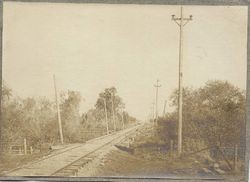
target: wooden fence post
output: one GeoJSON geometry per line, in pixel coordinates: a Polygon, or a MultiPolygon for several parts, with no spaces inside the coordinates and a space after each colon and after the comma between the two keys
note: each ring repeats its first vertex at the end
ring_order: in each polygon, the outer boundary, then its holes
{"type": "Polygon", "coordinates": [[[170,157],[172,157],[173,153],[173,140],[170,140],[170,157]]]}
{"type": "Polygon", "coordinates": [[[236,143],[234,150],[234,171],[237,171],[237,167],[238,155],[238,146],[236,143]]]}
{"type": "Polygon", "coordinates": [[[30,154],[33,154],[33,149],[31,145],[30,148],[30,154]]]}
{"type": "Polygon", "coordinates": [[[24,138],[24,155],[28,154],[27,153],[27,145],[26,138],[24,138]]]}
{"type": "Polygon", "coordinates": [[[229,161],[226,157],[226,156],[222,150],[221,150],[219,146],[217,146],[217,148],[220,153],[227,164],[230,170],[233,170],[233,166],[231,165],[229,161]]]}

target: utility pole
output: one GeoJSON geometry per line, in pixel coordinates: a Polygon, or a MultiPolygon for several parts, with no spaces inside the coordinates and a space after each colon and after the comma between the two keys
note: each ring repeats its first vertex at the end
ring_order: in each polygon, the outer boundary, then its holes
{"type": "Polygon", "coordinates": [[[155,121],[157,121],[158,117],[158,88],[162,86],[160,85],[159,84],[159,80],[157,79],[156,85],[153,86],[156,87],[156,95],[155,108],[155,121]]]}
{"type": "Polygon", "coordinates": [[[155,103],[153,101],[152,104],[151,108],[152,110],[151,109],[152,114],[152,118],[154,121],[155,117],[155,103]]]}
{"type": "Polygon", "coordinates": [[[192,15],[189,16],[189,18],[184,18],[183,15],[183,8],[181,7],[180,17],[176,18],[175,15],[172,15],[172,19],[179,27],[179,65],[179,87],[178,106],[178,155],[181,155],[182,151],[182,106],[183,98],[182,100],[183,95],[182,80],[183,74],[182,70],[183,52],[183,28],[188,22],[192,20],[192,15]]]}
{"type": "Polygon", "coordinates": [[[112,117],[114,129],[115,132],[116,130],[116,126],[115,117],[114,106],[114,102],[113,98],[114,100],[114,95],[112,91],[111,96],[112,110],[112,117]]]}
{"type": "Polygon", "coordinates": [[[58,99],[57,93],[56,80],[55,75],[53,75],[54,81],[55,95],[57,109],[57,113],[58,121],[59,128],[60,138],[61,144],[65,143],[63,141],[63,135],[61,121],[60,109],[58,99]]]}
{"type": "Polygon", "coordinates": [[[163,114],[163,118],[165,116],[165,112],[166,108],[167,100],[165,100],[164,105],[163,114]]]}
{"type": "Polygon", "coordinates": [[[105,116],[106,126],[107,136],[109,133],[108,120],[107,111],[106,98],[103,98],[104,104],[105,116]]]}
{"type": "Polygon", "coordinates": [[[124,131],[125,126],[124,121],[124,113],[123,108],[121,114],[122,124],[122,128],[124,131]]]}

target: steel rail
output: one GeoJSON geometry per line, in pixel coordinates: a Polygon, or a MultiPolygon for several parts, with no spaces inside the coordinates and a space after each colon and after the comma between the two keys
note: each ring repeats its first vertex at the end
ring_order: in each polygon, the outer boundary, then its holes
{"type": "Polygon", "coordinates": [[[90,161],[89,156],[109,145],[115,141],[121,139],[121,140],[117,142],[119,143],[124,140],[128,138],[133,133],[138,129],[138,126],[129,131],[123,135],[120,135],[108,142],[102,145],[96,149],[86,154],[78,159],[63,167],[51,174],[51,176],[62,176],[77,175],[78,170],[90,161]],[[78,163],[80,164],[77,164],[78,163]],[[61,175],[58,175],[59,174],[61,175]]]}

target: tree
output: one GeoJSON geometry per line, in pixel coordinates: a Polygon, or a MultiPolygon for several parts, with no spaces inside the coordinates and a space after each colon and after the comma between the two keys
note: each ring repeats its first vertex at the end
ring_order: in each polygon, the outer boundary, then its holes
{"type": "Polygon", "coordinates": [[[64,136],[66,142],[75,142],[80,140],[79,135],[80,120],[81,122],[79,110],[80,108],[81,96],[79,92],[75,91],[69,91],[66,93],[62,93],[61,96],[61,102],[60,106],[61,112],[62,125],[64,136]]]}
{"type": "Polygon", "coordinates": [[[55,103],[51,102],[50,100],[45,97],[38,99],[38,106],[39,106],[37,110],[36,115],[38,117],[40,132],[40,143],[55,143],[58,138],[58,124],[57,120],[55,103]]]}
{"type": "MultiPolygon", "coordinates": [[[[245,95],[243,91],[226,81],[220,81],[217,80],[213,81],[208,81],[205,86],[197,89],[188,88],[184,88],[183,93],[183,142],[184,146],[190,145],[190,141],[196,140],[196,144],[202,143],[208,146],[227,146],[225,147],[233,146],[236,144],[241,144],[244,137],[245,125],[245,95]]],[[[164,118],[166,125],[172,125],[174,120],[177,127],[177,121],[178,91],[175,91],[171,97],[172,106],[176,106],[176,110],[167,117],[164,118]]],[[[174,133],[177,133],[177,128],[174,133]]]]}
{"type": "Polygon", "coordinates": [[[209,144],[216,144],[220,146],[231,146],[240,143],[241,135],[244,131],[245,127],[245,95],[243,91],[227,82],[219,81],[210,81],[206,83],[205,87],[199,90],[201,102],[200,106],[200,117],[204,116],[203,117],[204,122],[199,124],[204,124],[203,131],[204,137],[209,138],[209,144]]]}
{"type": "MultiPolygon", "coordinates": [[[[104,102],[105,100],[106,104],[107,113],[109,120],[113,120],[113,111],[114,113],[114,119],[119,121],[120,122],[116,122],[117,127],[122,128],[121,119],[120,114],[122,110],[125,106],[121,98],[117,95],[117,91],[115,87],[110,87],[112,88],[107,88],[102,92],[100,93],[95,105],[96,111],[99,115],[100,116],[98,119],[104,121],[105,113],[105,106],[104,102]]],[[[113,127],[113,122],[111,126],[113,127]]]]}
{"type": "Polygon", "coordinates": [[[110,87],[112,88],[106,88],[103,93],[102,91],[99,95],[99,99],[98,97],[96,104],[95,105],[96,109],[100,110],[104,110],[104,98],[106,102],[107,112],[108,112],[110,116],[112,112],[112,102],[113,100],[114,110],[116,112],[118,112],[120,109],[125,107],[124,103],[123,103],[121,98],[117,95],[117,91],[115,87],[110,87]]]}
{"type": "Polygon", "coordinates": [[[116,125],[116,129],[122,129],[123,125],[122,118],[124,122],[124,126],[136,121],[136,119],[130,116],[129,115],[125,110],[125,105],[122,101],[122,99],[117,93],[117,91],[115,87],[111,87],[109,88],[105,88],[103,92],[99,93],[99,97],[97,99],[95,106],[95,108],[91,109],[86,113],[82,114],[81,120],[84,126],[88,128],[103,128],[105,131],[106,129],[105,106],[106,101],[106,105],[108,121],[109,129],[114,129],[112,104],[113,106],[116,125]]]}

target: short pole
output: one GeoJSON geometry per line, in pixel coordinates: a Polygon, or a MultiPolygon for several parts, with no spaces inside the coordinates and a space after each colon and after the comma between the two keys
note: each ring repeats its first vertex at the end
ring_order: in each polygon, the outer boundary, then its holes
{"type": "Polygon", "coordinates": [[[173,153],[173,140],[170,140],[170,157],[172,157],[173,153]]]}
{"type": "Polygon", "coordinates": [[[33,148],[34,147],[30,146],[30,154],[33,154],[33,148]]]}
{"type": "Polygon", "coordinates": [[[27,153],[27,145],[26,138],[24,138],[24,155],[28,154],[27,153]]]}
{"type": "Polygon", "coordinates": [[[238,146],[236,143],[234,150],[234,171],[237,171],[237,167],[238,155],[238,146]]]}

